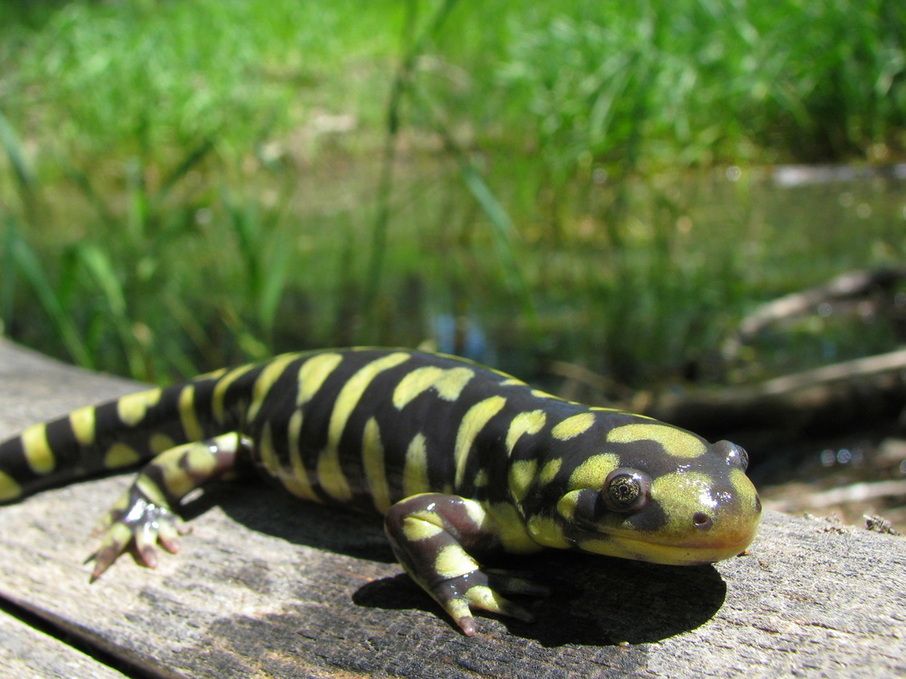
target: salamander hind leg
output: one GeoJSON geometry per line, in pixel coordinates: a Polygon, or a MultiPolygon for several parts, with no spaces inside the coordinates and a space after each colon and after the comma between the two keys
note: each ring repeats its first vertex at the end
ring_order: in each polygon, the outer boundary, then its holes
{"type": "Polygon", "coordinates": [[[549,590],[526,579],[500,571],[484,570],[467,550],[480,551],[498,546],[494,523],[479,502],[457,496],[434,493],[427,493],[406,498],[392,506],[385,517],[385,529],[397,559],[415,581],[439,603],[466,635],[471,636],[477,632],[472,609],[479,609],[531,622],[534,618],[527,609],[507,599],[504,595],[546,596],[549,590]]]}
{"type": "Polygon", "coordinates": [[[107,570],[125,550],[133,548],[137,559],[141,564],[153,568],[158,562],[156,547],[157,543],[170,553],[178,552],[178,536],[189,532],[175,512],[181,500],[190,492],[206,483],[223,477],[234,469],[237,454],[249,445],[238,433],[230,433],[199,442],[194,442],[174,447],[158,455],[141,471],[127,490],[103,519],[99,528],[103,533],[100,546],[88,560],[95,560],[91,580],[95,580],[107,570]]]}

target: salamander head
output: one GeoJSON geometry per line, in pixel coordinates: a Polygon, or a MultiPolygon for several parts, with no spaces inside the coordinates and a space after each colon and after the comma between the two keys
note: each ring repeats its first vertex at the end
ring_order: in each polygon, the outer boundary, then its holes
{"type": "MultiPolygon", "coordinates": [[[[554,499],[556,506],[542,511],[555,520],[558,544],[548,546],[570,546],[588,552],[665,564],[684,565],[709,563],[732,557],[745,549],[753,540],[762,509],[755,488],[745,473],[748,457],[744,449],[726,440],[711,444],[685,430],[648,420],[614,427],[607,431],[605,444],[600,453],[587,456],[574,468],[554,499]]],[[[550,523],[528,521],[528,526],[548,526],[535,539],[543,544],[551,534],[550,523]]]]}

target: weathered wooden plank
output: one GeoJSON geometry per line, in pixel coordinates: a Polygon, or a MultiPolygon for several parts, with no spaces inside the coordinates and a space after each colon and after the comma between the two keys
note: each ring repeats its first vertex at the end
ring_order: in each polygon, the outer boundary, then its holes
{"type": "Polygon", "coordinates": [[[0,676],[21,679],[28,679],[32,677],[92,677],[100,679],[109,679],[126,676],[74,649],[65,643],[29,626],[18,619],[0,611],[0,672],[0,676]]]}
{"type": "MultiPolygon", "coordinates": [[[[769,512],[751,554],[713,567],[669,568],[555,552],[524,563],[553,584],[557,594],[537,609],[539,621],[532,625],[483,617],[478,638],[466,639],[439,616],[433,603],[398,573],[377,522],[294,501],[266,485],[222,486],[188,507],[194,529],[178,557],[163,557],[158,571],[143,570],[123,559],[96,584],[90,586],[84,558],[91,550],[90,527],[129,480],[122,475],[53,490],[0,509],[0,593],[115,656],[164,676],[324,676],[339,673],[446,677],[479,675],[590,676],[724,676],[729,672],[765,675],[792,674],[903,675],[906,671],[906,540],[769,512]]],[[[23,425],[98,398],[122,392],[127,384],[65,368],[0,342],[0,437],[15,432],[23,425]]]]}

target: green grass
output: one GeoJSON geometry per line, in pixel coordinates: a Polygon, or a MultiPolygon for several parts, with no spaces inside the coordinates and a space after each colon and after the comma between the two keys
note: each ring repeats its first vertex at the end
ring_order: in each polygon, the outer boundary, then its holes
{"type": "MultiPolygon", "coordinates": [[[[7,335],[83,364],[157,381],[290,348],[356,343],[415,344],[435,336],[443,318],[485,334],[500,363],[517,372],[539,370],[548,358],[568,358],[632,384],[676,379],[693,363],[705,365],[736,319],[757,302],[848,268],[898,261],[906,252],[901,194],[883,187],[855,187],[852,210],[837,200],[837,190],[773,195],[746,170],[742,182],[710,181],[707,168],[787,161],[883,161],[900,156],[906,146],[906,6],[899,2],[678,0],[674,3],[390,1],[206,0],[147,2],[9,2],[0,4],[0,310],[7,335]]],[[[882,332],[855,350],[865,352],[892,340],[882,332]]]]}
{"type": "Polygon", "coordinates": [[[70,158],[110,158],[112,150],[151,159],[169,158],[207,138],[217,138],[220,153],[243,157],[273,135],[307,122],[312,112],[327,107],[372,115],[368,123],[379,123],[384,90],[367,88],[369,82],[380,83],[378,59],[390,60],[397,36],[384,28],[400,14],[387,2],[377,11],[374,3],[336,2],[323,12],[320,3],[278,2],[210,2],[44,3],[18,11],[42,17],[30,29],[16,21],[16,12],[5,3],[4,38],[5,106],[9,116],[23,120],[22,135],[45,137],[50,130],[54,146],[41,151],[61,151],[70,158]]]}

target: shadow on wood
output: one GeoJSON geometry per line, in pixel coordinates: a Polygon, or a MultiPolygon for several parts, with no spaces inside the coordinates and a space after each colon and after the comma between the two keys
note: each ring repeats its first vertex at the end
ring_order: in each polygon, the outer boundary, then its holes
{"type": "MultiPolygon", "coordinates": [[[[502,568],[514,567],[553,589],[552,597],[535,601],[536,624],[525,624],[515,620],[500,619],[512,634],[536,640],[549,647],[567,644],[604,645],[656,642],[701,625],[713,616],[725,599],[726,586],[713,566],[687,568],[628,562],[624,560],[553,551],[522,559],[504,555],[487,565],[502,568]]],[[[188,517],[217,503],[227,516],[251,530],[296,544],[392,565],[399,570],[377,517],[341,509],[298,502],[280,489],[265,483],[233,486],[222,485],[190,505],[188,517]]],[[[354,604],[387,612],[398,610],[421,610],[437,615],[449,624],[438,606],[404,574],[377,579],[359,587],[351,598],[354,604]]],[[[255,574],[245,574],[245,580],[254,579],[255,574]]]]}

